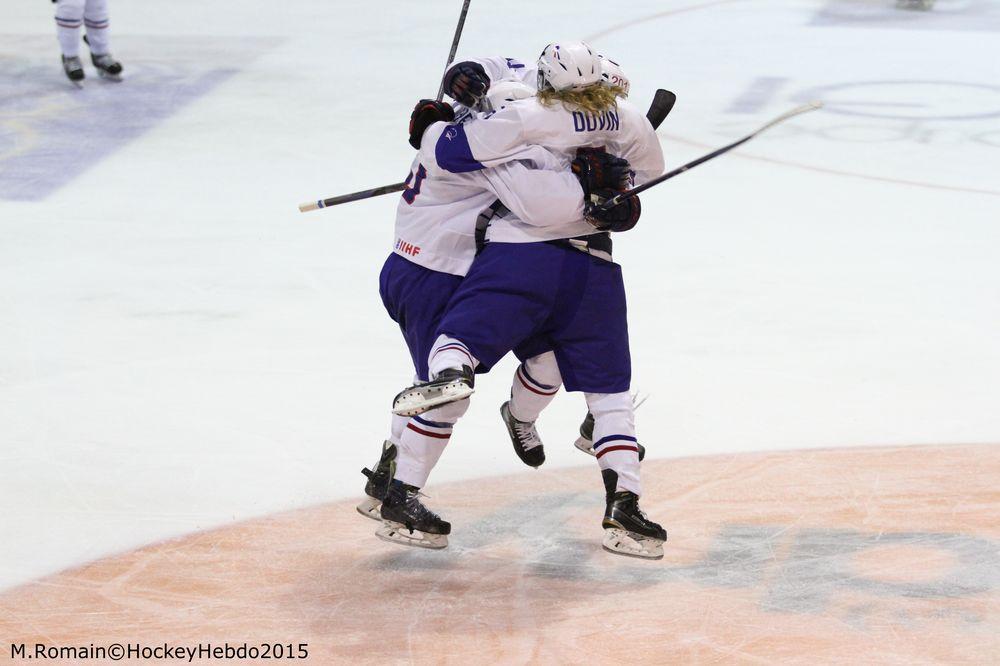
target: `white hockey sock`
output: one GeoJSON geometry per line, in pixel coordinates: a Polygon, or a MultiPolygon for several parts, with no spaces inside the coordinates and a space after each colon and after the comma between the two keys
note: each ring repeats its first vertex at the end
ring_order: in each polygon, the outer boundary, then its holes
{"type": "Polygon", "coordinates": [[[91,53],[97,55],[110,54],[109,37],[109,16],[107,0],[86,0],[86,7],[83,17],[91,53]]]}
{"type": "Polygon", "coordinates": [[[84,0],[61,0],[56,7],[55,20],[57,27],[57,35],[62,54],[67,57],[75,57],[79,55],[79,47],[80,39],[79,30],[83,23],[84,7],[84,0]]]}
{"type": "Polygon", "coordinates": [[[516,370],[513,378],[509,408],[511,415],[519,421],[532,422],[536,421],[542,410],[552,402],[562,382],[554,352],[547,352],[524,361],[516,370]]]}
{"type": "Polygon", "coordinates": [[[641,496],[640,467],[634,421],[634,409],[631,395],[627,392],[613,394],[585,394],[588,406],[595,419],[594,434],[594,449],[600,468],[614,470],[618,476],[616,491],[627,490],[641,496]]]}
{"type": "Polygon", "coordinates": [[[91,53],[95,55],[104,55],[110,53],[108,20],[98,21],[93,21],[89,18],[85,18],[85,23],[87,35],[91,53]]]}
{"type": "Polygon", "coordinates": [[[409,417],[393,414],[391,418],[389,441],[398,447],[404,430],[409,421],[409,417]]]}
{"type": "MultiPolygon", "coordinates": [[[[399,442],[394,478],[417,488],[423,487],[451,437],[454,420],[448,421],[441,419],[456,413],[453,408],[450,415],[446,409],[439,408],[408,419],[399,442]]],[[[455,404],[463,403],[467,409],[468,399],[455,404]]]]}
{"type": "Polygon", "coordinates": [[[475,369],[478,364],[478,360],[474,358],[469,350],[461,341],[441,334],[435,342],[429,357],[428,370],[429,378],[433,379],[442,371],[449,368],[460,368],[464,366],[469,366],[475,369]]]}

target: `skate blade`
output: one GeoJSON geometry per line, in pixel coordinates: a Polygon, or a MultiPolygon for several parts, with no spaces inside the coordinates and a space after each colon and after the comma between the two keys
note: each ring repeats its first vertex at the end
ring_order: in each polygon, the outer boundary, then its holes
{"type": "Polygon", "coordinates": [[[98,74],[101,79],[108,81],[119,83],[123,81],[123,78],[121,74],[112,74],[105,72],[99,70],[98,74]]]}
{"type": "Polygon", "coordinates": [[[368,497],[356,506],[356,509],[361,515],[374,520],[381,521],[381,501],[370,497],[368,497]]]}
{"type": "Polygon", "coordinates": [[[611,553],[645,559],[663,559],[663,541],[638,535],[619,528],[606,528],[602,545],[605,550],[611,553]]]}
{"type": "Polygon", "coordinates": [[[380,539],[393,543],[414,547],[429,549],[445,549],[448,545],[448,539],[447,535],[430,534],[416,530],[411,531],[401,524],[391,521],[385,520],[382,527],[377,530],[375,534],[380,539]]]}
{"type": "Polygon", "coordinates": [[[577,449],[592,456],[597,456],[592,446],[593,442],[591,440],[580,437],[573,443],[577,449]]]}
{"type": "Polygon", "coordinates": [[[460,382],[455,383],[432,389],[428,391],[419,386],[401,394],[395,399],[392,412],[397,415],[404,416],[413,416],[421,414],[436,407],[466,399],[474,393],[474,389],[460,382]]]}

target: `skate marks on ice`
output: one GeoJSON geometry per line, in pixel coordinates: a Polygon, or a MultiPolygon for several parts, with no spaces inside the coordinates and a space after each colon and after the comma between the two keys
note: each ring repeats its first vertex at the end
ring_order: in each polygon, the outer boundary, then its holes
{"type": "Polygon", "coordinates": [[[53,42],[25,36],[5,35],[0,38],[11,53],[0,76],[0,200],[39,201],[182,109],[240,71],[233,63],[245,65],[277,44],[276,39],[203,37],[137,36],[124,35],[115,38],[115,48],[125,64],[124,82],[118,83],[101,80],[91,63],[85,46],[81,53],[87,77],[81,90],[72,86],[63,74],[53,42]],[[228,54],[225,62],[217,58],[221,48],[228,54]]]}
{"type": "MultiPolygon", "coordinates": [[[[835,589],[842,587],[863,590],[876,595],[921,598],[958,598],[1000,589],[1000,543],[959,534],[925,532],[869,534],[847,529],[793,529],[777,525],[722,525],[708,549],[696,563],[657,567],[626,564],[608,569],[605,553],[595,551],[591,540],[567,537],[558,527],[566,522],[568,500],[579,500],[580,495],[545,496],[510,507],[466,528],[464,538],[453,538],[452,547],[458,556],[472,556],[486,560],[490,568],[497,565],[489,550],[507,539],[518,539],[525,556],[517,561],[520,574],[572,581],[650,586],[673,582],[686,582],[705,587],[753,588],[772,578],[760,603],[762,609],[807,613],[824,611],[835,589]],[[855,570],[854,560],[869,561],[882,552],[908,551],[923,558],[947,560],[949,566],[934,579],[914,582],[870,577],[862,570],[855,570]],[[538,520],[531,522],[538,511],[552,511],[538,520]],[[775,552],[787,553],[781,559],[775,552]]],[[[404,551],[392,554],[375,564],[376,569],[392,572],[461,569],[464,563],[461,557],[443,558],[432,553],[404,551]]],[[[593,512],[601,507],[597,495],[584,504],[572,502],[593,512]]]]}
{"type": "Polygon", "coordinates": [[[646,510],[671,532],[662,562],[641,562],[604,553],[600,547],[603,498],[594,468],[546,471],[429,488],[428,504],[454,523],[450,547],[432,553],[383,543],[373,536],[374,523],[355,514],[352,501],[286,513],[166,542],[83,566],[0,595],[0,633],[13,642],[79,644],[108,642],[307,641],[318,662],[461,662],[471,653],[486,661],[555,663],[581,659],[621,661],[621,647],[607,636],[626,631],[638,638],[628,649],[630,660],[654,663],[735,662],[989,663],[1000,651],[1000,489],[1000,445],[783,452],[650,461],[644,465],[646,510]]]}

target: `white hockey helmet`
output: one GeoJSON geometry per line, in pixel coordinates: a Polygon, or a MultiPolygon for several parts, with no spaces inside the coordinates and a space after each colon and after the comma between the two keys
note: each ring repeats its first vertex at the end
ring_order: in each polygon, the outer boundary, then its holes
{"type": "Polygon", "coordinates": [[[623,89],[623,97],[628,97],[630,86],[630,82],[627,76],[622,70],[618,63],[599,53],[598,57],[601,63],[602,79],[606,85],[619,87],[623,89]]]}
{"type": "Polygon", "coordinates": [[[500,110],[506,103],[535,96],[536,92],[533,88],[519,81],[501,81],[491,85],[485,96],[480,101],[477,110],[481,112],[488,112],[500,110]]]}
{"type": "Polygon", "coordinates": [[[557,91],[582,89],[602,81],[601,64],[597,55],[585,42],[561,42],[549,44],[542,52],[538,60],[538,89],[552,88],[557,91]]]}

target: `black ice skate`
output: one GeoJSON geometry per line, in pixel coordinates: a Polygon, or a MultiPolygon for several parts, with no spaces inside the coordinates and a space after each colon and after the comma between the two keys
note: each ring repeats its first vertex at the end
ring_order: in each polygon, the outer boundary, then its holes
{"type": "Polygon", "coordinates": [[[392,480],[381,506],[382,527],[376,532],[376,536],[384,540],[410,546],[434,549],[442,549],[447,546],[451,525],[436,514],[425,507],[420,501],[419,489],[396,480],[392,480]]]}
{"type": "MultiPolygon", "coordinates": [[[[575,443],[576,448],[592,456],[597,456],[593,446],[593,433],[595,420],[592,414],[588,412],[579,429],[580,436],[575,443]]],[[[637,443],[639,460],[642,461],[645,456],[645,449],[643,445],[637,443]]]]}
{"type": "Polygon", "coordinates": [[[397,450],[395,445],[386,440],[383,444],[381,457],[374,470],[363,468],[362,472],[368,479],[364,490],[367,498],[355,507],[360,514],[371,519],[381,521],[380,508],[393,474],[393,465],[395,461],[397,450]]]}
{"type": "Polygon", "coordinates": [[[79,57],[75,56],[70,57],[62,56],[62,64],[66,75],[71,82],[78,87],[83,87],[81,82],[85,79],[85,74],[83,68],[82,63],[79,57]]]}
{"type": "Polygon", "coordinates": [[[500,410],[501,416],[505,424],[516,454],[526,465],[536,468],[542,465],[545,461],[544,447],[533,422],[519,421],[510,414],[509,401],[502,404],[500,410]]]}
{"type": "Polygon", "coordinates": [[[118,82],[122,81],[122,75],[123,67],[121,63],[113,58],[110,54],[103,54],[101,55],[91,54],[91,59],[93,64],[97,69],[100,76],[105,79],[118,82]]]}
{"type": "Polygon", "coordinates": [[[403,416],[414,416],[425,412],[435,407],[459,401],[469,397],[474,391],[474,372],[470,366],[464,366],[460,369],[456,368],[448,368],[438,374],[436,378],[429,382],[416,384],[405,389],[396,396],[393,402],[393,413],[403,416]]]}
{"type": "Polygon", "coordinates": [[[616,491],[618,474],[611,470],[604,470],[602,474],[607,492],[607,502],[605,515],[602,524],[605,530],[603,545],[604,549],[612,553],[648,559],[661,559],[663,555],[663,544],[667,538],[667,533],[660,525],[649,520],[638,506],[638,495],[629,491],[616,491]]]}

